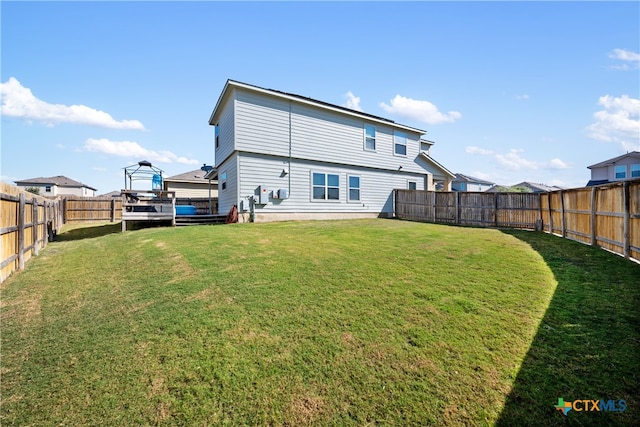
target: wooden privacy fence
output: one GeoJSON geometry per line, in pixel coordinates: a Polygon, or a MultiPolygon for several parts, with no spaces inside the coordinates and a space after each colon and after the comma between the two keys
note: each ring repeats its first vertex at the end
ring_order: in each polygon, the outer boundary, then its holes
{"type": "MultiPolygon", "coordinates": [[[[85,197],[65,196],[63,203],[64,218],[64,222],[101,221],[106,221],[117,222],[122,220],[122,197],[85,197]]],[[[176,205],[192,205],[196,207],[197,214],[207,214],[209,210],[209,198],[176,198],[176,205]]],[[[217,213],[217,198],[212,198],[211,203],[212,213],[217,213]]]]}
{"type": "Polygon", "coordinates": [[[87,221],[108,221],[115,222],[121,220],[122,208],[122,199],[119,197],[85,197],[65,196],[63,202],[64,222],[87,221]]]}
{"type": "Polygon", "coordinates": [[[0,253],[0,283],[4,281],[10,274],[23,269],[25,264],[31,257],[39,254],[40,249],[44,248],[47,244],[60,229],[63,222],[62,202],[58,199],[52,200],[29,193],[7,184],[0,184],[0,238],[1,242],[0,253]]]}
{"type": "Polygon", "coordinates": [[[415,190],[395,190],[395,213],[397,218],[430,222],[462,225],[524,228],[535,229],[540,228],[540,198],[538,194],[531,193],[439,192],[415,190]]]}
{"type": "Polygon", "coordinates": [[[546,193],[492,193],[470,192],[435,192],[415,190],[395,190],[395,216],[404,219],[439,223],[478,226],[506,227],[541,230],[556,235],[600,247],[630,258],[640,261],[640,179],[593,187],[562,190],[546,193]]]}
{"type": "Polygon", "coordinates": [[[622,255],[627,258],[632,258],[640,261],[640,180],[636,180],[598,186],[558,191],[541,194],[541,208],[544,231],[574,240],[600,247],[622,255]]]}

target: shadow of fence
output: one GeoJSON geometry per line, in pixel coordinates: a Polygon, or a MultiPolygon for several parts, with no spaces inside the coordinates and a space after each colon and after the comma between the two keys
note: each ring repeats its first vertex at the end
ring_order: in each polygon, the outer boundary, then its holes
{"type": "Polygon", "coordinates": [[[639,425],[640,413],[640,265],[596,248],[541,233],[512,230],[503,230],[507,233],[527,243],[542,256],[557,280],[557,288],[522,364],[496,426],[611,425],[639,425]],[[622,409],[620,399],[625,401],[626,411],[594,411],[593,404],[580,403],[565,415],[554,408],[560,397],[566,402],[581,400],[614,400],[615,408],[622,409]]]}

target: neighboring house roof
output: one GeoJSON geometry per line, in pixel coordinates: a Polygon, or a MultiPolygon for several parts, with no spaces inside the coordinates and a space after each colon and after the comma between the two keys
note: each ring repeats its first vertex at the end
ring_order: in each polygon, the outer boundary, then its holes
{"type": "Polygon", "coordinates": [[[31,184],[36,185],[56,185],[60,187],[84,187],[96,191],[98,190],[87,185],[64,176],[58,175],[60,176],[48,177],[41,177],[17,181],[14,182],[19,186],[23,186],[31,184]]]}
{"type": "Polygon", "coordinates": [[[605,179],[606,180],[589,180],[587,184],[586,185],[587,187],[600,185],[610,183],[610,181],[605,179]]]}
{"type": "Polygon", "coordinates": [[[466,182],[476,184],[490,185],[494,185],[495,183],[484,180],[467,175],[462,174],[460,173],[456,173],[453,182],[466,182]]]}
{"type": "Polygon", "coordinates": [[[398,128],[424,135],[427,131],[396,123],[392,120],[355,110],[296,94],[284,92],[279,90],[269,89],[228,79],[210,117],[209,124],[215,125],[214,117],[223,101],[223,100],[233,87],[237,87],[262,93],[284,99],[295,100],[302,103],[311,105],[333,111],[339,112],[353,116],[364,118],[398,128]]]}
{"type": "Polygon", "coordinates": [[[548,186],[544,184],[528,182],[525,181],[515,185],[512,187],[524,187],[529,188],[534,192],[549,192],[553,191],[562,190],[563,188],[562,187],[554,186],[548,186]]]}
{"type": "Polygon", "coordinates": [[[198,169],[191,171],[169,177],[163,179],[166,183],[167,181],[174,182],[202,183],[208,183],[206,176],[206,172],[201,169],[198,169]]]}
{"type": "Polygon", "coordinates": [[[100,197],[120,197],[121,195],[121,191],[116,190],[97,196],[100,197]]]}
{"type": "Polygon", "coordinates": [[[636,158],[640,161],[640,151],[633,151],[622,155],[595,164],[587,167],[588,169],[596,168],[613,165],[623,159],[629,158],[636,158]]]}

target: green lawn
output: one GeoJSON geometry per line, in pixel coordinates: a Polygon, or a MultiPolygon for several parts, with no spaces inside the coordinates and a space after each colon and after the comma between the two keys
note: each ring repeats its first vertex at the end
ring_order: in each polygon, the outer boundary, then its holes
{"type": "Polygon", "coordinates": [[[640,360],[640,266],[604,251],[540,233],[465,228],[389,220],[353,220],[142,229],[118,234],[120,225],[67,229],[18,275],[1,284],[1,425],[212,425],[379,425],[634,425],[639,418],[640,360]],[[567,418],[553,408],[560,396],[565,399],[626,399],[627,411],[620,413],[569,412],[567,418]]]}

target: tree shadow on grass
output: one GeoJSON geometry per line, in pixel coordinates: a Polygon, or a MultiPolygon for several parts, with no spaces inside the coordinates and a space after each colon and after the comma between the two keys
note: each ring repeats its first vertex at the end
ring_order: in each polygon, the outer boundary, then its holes
{"type": "Polygon", "coordinates": [[[55,237],[55,241],[72,241],[98,237],[121,232],[121,222],[116,223],[102,224],[77,228],[62,232],[55,237]]]}
{"type": "Polygon", "coordinates": [[[503,231],[527,243],[540,254],[555,276],[557,288],[522,364],[496,426],[542,426],[565,425],[595,426],[610,425],[640,425],[640,265],[600,249],[544,233],[510,230],[503,231]],[[621,409],[620,400],[625,400],[626,408],[623,412],[581,410],[585,407],[593,410],[593,404],[580,403],[565,415],[555,408],[560,397],[566,402],[581,400],[613,400],[616,408],[621,409]]]}

